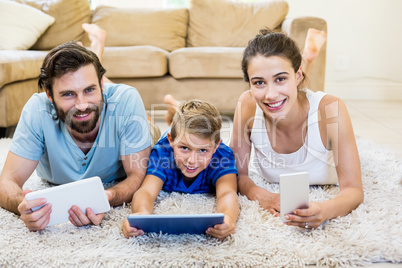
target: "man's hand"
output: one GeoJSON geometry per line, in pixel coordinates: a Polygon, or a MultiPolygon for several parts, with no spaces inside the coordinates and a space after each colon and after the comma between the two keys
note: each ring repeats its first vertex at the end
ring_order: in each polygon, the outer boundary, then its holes
{"type": "MultiPolygon", "coordinates": [[[[37,199],[29,201],[24,198],[22,202],[19,204],[18,209],[21,219],[25,224],[30,231],[37,231],[45,229],[48,224],[50,220],[50,215],[52,211],[52,207],[51,204],[46,204],[46,199],[40,198],[42,199],[37,199]],[[43,205],[45,206],[34,212],[31,210],[35,207],[43,205]]],[[[24,197],[28,193],[33,191],[27,190],[23,190],[24,197]]]]}
{"type": "Polygon", "coordinates": [[[110,202],[111,198],[112,200],[113,194],[111,190],[110,190],[105,190],[105,193],[108,201],[110,202]]]}
{"type": "Polygon", "coordinates": [[[78,227],[84,226],[89,224],[98,225],[100,224],[102,220],[106,213],[102,213],[96,214],[89,208],[86,209],[86,215],[82,212],[78,206],[72,206],[70,210],[68,212],[70,216],[69,217],[70,222],[75,226],[78,227]]]}
{"type": "Polygon", "coordinates": [[[263,188],[256,186],[250,190],[250,194],[247,194],[248,198],[259,202],[260,206],[267,210],[272,214],[275,216],[279,216],[280,208],[280,201],[279,194],[270,192],[267,190],[263,188]]]}
{"type": "Polygon", "coordinates": [[[216,225],[207,229],[206,233],[212,236],[221,240],[234,233],[235,231],[235,226],[236,222],[233,221],[230,216],[226,215],[224,217],[224,222],[221,224],[216,225]]]}
{"type": "MultiPolygon", "coordinates": [[[[105,213],[94,214],[94,212],[89,208],[86,209],[86,214],[85,214],[80,210],[78,206],[72,206],[70,210],[68,212],[70,216],[69,217],[70,222],[74,225],[74,226],[79,227],[90,224],[96,225],[100,224],[105,215],[105,213]]],[[[109,202],[111,200],[113,195],[112,191],[108,190],[105,190],[105,194],[109,202]]]]}

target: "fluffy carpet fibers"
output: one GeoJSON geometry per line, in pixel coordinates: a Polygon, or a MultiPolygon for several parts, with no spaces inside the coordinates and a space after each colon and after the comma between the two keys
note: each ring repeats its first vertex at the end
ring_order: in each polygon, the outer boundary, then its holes
{"type": "MultiPolygon", "coordinates": [[[[69,223],[53,226],[39,232],[29,232],[18,216],[0,208],[0,267],[53,267],[68,266],[91,267],[149,267],[153,266],[172,267],[182,266],[189,267],[237,267],[297,267],[312,264],[320,266],[345,266],[368,265],[375,262],[402,262],[402,194],[402,161],[392,153],[367,140],[357,139],[361,161],[365,200],[357,209],[345,217],[340,217],[324,223],[320,228],[310,231],[284,225],[278,217],[274,217],[259,207],[257,203],[240,196],[239,200],[241,211],[238,220],[235,234],[223,241],[218,240],[205,235],[173,235],[151,234],[136,238],[125,239],[121,231],[122,220],[130,213],[129,205],[113,208],[105,217],[101,225],[76,228],[69,223]]],[[[214,213],[216,208],[216,199],[210,195],[194,195],[161,193],[155,204],[155,214],[214,213]]],[[[310,195],[311,201],[320,201],[332,198],[340,191],[335,185],[326,187],[311,187],[310,195]]],[[[24,187],[35,190],[49,186],[33,174],[24,187]]],[[[1,139],[0,144],[0,171],[4,163],[10,139],[1,139]]],[[[251,176],[261,186],[278,193],[279,187],[275,184],[267,184],[256,173],[251,176]]]]}

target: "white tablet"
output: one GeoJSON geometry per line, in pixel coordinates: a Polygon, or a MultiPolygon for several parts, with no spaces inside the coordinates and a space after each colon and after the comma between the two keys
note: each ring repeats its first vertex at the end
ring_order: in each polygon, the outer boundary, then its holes
{"type": "Polygon", "coordinates": [[[283,217],[287,214],[292,214],[295,209],[300,208],[307,208],[309,203],[309,172],[302,172],[298,173],[286,174],[281,174],[279,179],[280,187],[280,216],[283,223],[288,221],[283,217]]]}
{"type": "MultiPolygon", "coordinates": [[[[33,192],[26,194],[25,198],[29,201],[40,198],[45,198],[48,203],[52,204],[52,210],[48,226],[69,221],[69,215],[68,211],[73,205],[77,205],[81,210],[82,212],[86,214],[86,208],[91,208],[95,214],[106,212],[110,210],[110,206],[106,196],[102,182],[99,177],[94,177],[86,179],[78,181],[33,192]]],[[[39,210],[42,206],[39,206],[31,209],[34,211],[39,210]]]]}
{"type": "Polygon", "coordinates": [[[159,232],[171,234],[180,234],[184,233],[193,234],[204,234],[209,227],[213,227],[214,225],[223,223],[224,217],[224,213],[214,213],[212,214],[188,214],[166,215],[129,215],[127,218],[129,222],[130,226],[143,230],[145,232],[152,232],[159,233],[159,232]]]}

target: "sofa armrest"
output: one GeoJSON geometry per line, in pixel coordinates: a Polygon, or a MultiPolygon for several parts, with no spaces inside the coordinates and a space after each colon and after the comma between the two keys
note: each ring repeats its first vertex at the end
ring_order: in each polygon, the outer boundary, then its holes
{"type": "Polygon", "coordinates": [[[38,77],[40,73],[40,68],[44,59],[48,52],[46,51],[20,50],[0,50],[0,88],[7,84],[9,84],[18,81],[22,81],[38,77]]]}
{"type": "MultiPolygon", "coordinates": [[[[321,31],[327,32],[327,25],[325,20],[317,17],[299,17],[295,18],[286,18],[282,25],[282,31],[286,32],[299,46],[299,47],[303,52],[306,37],[309,28],[314,28],[321,31]]],[[[313,65],[308,78],[308,82],[307,87],[313,91],[317,91],[319,90],[324,91],[325,77],[326,51],[326,42],[322,47],[320,52],[313,65]]]]}

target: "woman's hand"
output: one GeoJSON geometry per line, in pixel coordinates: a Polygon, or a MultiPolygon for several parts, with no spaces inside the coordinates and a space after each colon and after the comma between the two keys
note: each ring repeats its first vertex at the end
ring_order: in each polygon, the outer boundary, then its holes
{"type": "Polygon", "coordinates": [[[279,216],[280,208],[280,201],[279,194],[270,192],[267,190],[263,188],[256,186],[251,189],[247,195],[248,198],[259,202],[260,206],[267,210],[272,214],[275,216],[279,216]]]}
{"type": "Polygon", "coordinates": [[[226,215],[224,217],[224,222],[221,224],[216,225],[207,229],[206,233],[212,236],[221,240],[234,233],[235,231],[235,226],[236,222],[232,220],[230,216],[226,215]]]}
{"type": "Polygon", "coordinates": [[[314,202],[310,202],[308,209],[295,209],[293,214],[286,214],[285,217],[286,220],[290,221],[284,223],[288,225],[295,226],[308,229],[317,228],[326,220],[325,210],[322,203],[314,202]]]}

